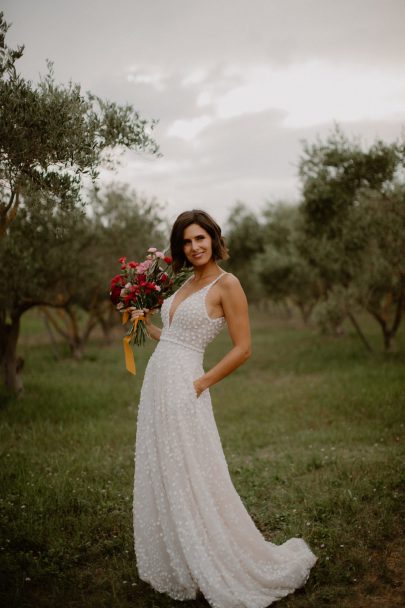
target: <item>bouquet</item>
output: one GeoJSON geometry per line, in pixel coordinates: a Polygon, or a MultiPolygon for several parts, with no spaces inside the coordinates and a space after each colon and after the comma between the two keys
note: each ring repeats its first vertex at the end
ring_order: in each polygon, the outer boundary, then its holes
{"type": "MultiPolygon", "coordinates": [[[[122,324],[128,323],[130,317],[127,307],[133,306],[138,309],[147,308],[151,310],[159,310],[165,298],[169,296],[182,284],[188,273],[183,271],[175,274],[172,268],[172,258],[154,247],[150,247],[147,252],[146,258],[143,262],[132,261],[128,262],[126,257],[122,257],[118,260],[121,265],[121,272],[112,278],[110,288],[110,297],[112,302],[122,314],[122,324]]],[[[133,354],[129,346],[131,342],[139,346],[145,343],[147,332],[144,321],[140,317],[134,321],[128,333],[124,338],[124,347],[127,369],[132,373],[136,373],[133,354]]]]}

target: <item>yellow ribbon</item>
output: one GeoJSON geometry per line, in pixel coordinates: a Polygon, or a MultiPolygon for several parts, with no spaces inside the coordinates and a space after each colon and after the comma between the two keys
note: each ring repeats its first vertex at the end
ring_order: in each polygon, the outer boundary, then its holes
{"type": "MultiPolygon", "coordinates": [[[[133,351],[130,345],[131,339],[136,330],[137,325],[140,320],[144,318],[144,315],[141,315],[134,320],[129,334],[124,337],[123,340],[124,353],[125,357],[126,369],[131,373],[135,375],[136,371],[135,361],[133,351]]],[[[129,319],[129,313],[125,310],[122,316],[122,324],[126,324],[129,319]]]]}

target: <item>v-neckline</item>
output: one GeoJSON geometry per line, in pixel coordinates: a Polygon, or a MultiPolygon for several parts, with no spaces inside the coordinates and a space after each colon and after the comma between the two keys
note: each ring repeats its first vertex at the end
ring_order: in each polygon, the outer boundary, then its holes
{"type": "MultiPolygon", "coordinates": [[[[172,295],[174,295],[173,300],[170,305],[168,313],[168,329],[170,329],[173,323],[177,311],[182,304],[191,297],[204,289],[212,284],[216,280],[226,272],[223,271],[208,284],[192,293],[182,300],[177,306],[174,311],[171,320],[170,317],[170,313],[174,303],[175,303],[175,298],[176,296],[190,279],[191,277],[185,281],[181,287],[172,295]]],[[[194,276],[195,279],[195,273],[194,276]]]]}

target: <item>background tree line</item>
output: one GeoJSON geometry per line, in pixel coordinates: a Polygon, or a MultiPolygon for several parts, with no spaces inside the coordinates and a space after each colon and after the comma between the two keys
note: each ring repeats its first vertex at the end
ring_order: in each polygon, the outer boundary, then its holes
{"type": "MultiPolygon", "coordinates": [[[[80,360],[87,340],[98,325],[108,343],[113,325],[120,321],[108,297],[109,279],[116,273],[118,257],[140,258],[150,244],[162,248],[168,243],[168,227],[158,201],[143,198],[123,184],[112,184],[102,191],[95,186],[100,165],[112,162],[114,149],[135,149],[158,155],[158,146],[149,133],[154,124],[145,122],[131,106],[121,106],[81,92],[79,85],[55,83],[51,64],[36,86],[17,73],[16,64],[24,49],[9,50],[5,41],[8,25],[0,13],[0,363],[6,388],[16,393],[21,389],[23,361],[16,354],[22,314],[34,307],[41,307],[51,340],[58,334],[67,342],[71,355],[80,360]]],[[[303,198],[298,205],[268,203],[257,216],[244,203],[236,203],[224,228],[231,256],[224,266],[239,277],[251,302],[259,305],[271,302],[288,310],[296,307],[306,324],[313,320],[324,330],[338,334],[345,318],[350,320],[367,349],[372,350],[358,322],[358,311],[367,311],[381,328],[385,350],[391,350],[401,322],[405,298],[405,146],[403,140],[389,144],[378,141],[366,149],[335,128],[325,140],[304,144],[299,166],[303,198]]]]}
{"type": "Polygon", "coordinates": [[[358,312],[367,311],[381,328],[384,347],[387,351],[393,349],[405,305],[405,142],[399,141],[389,144],[377,141],[366,149],[355,140],[349,140],[339,128],[335,127],[324,141],[319,139],[314,143],[304,142],[299,168],[302,187],[302,201],[296,205],[269,203],[258,217],[240,203],[236,206],[228,224],[228,240],[232,255],[229,265],[240,277],[252,300],[259,301],[265,297],[271,301],[298,308],[305,323],[312,317],[324,330],[338,333],[344,320],[349,319],[367,349],[371,348],[356,318],[358,312]]]}
{"type": "Polygon", "coordinates": [[[45,309],[49,323],[68,340],[72,354],[80,358],[83,344],[98,321],[108,334],[108,312],[105,305],[107,276],[118,253],[136,254],[150,238],[159,238],[156,203],[137,199],[127,194],[125,188],[118,188],[112,196],[109,192],[100,197],[93,188],[90,205],[85,206],[83,198],[86,185],[95,184],[101,164],[112,166],[116,150],[133,149],[158,155],[158,146],[150,134],[155,123],[143,120],[131,105],[121,106],[88,93],[82,94],[80,85],[70,82],[66,85],[56,83],[51,65],[36,85],[24,78],[17,72],[16,63],[23,56],[24,46],[11,50],[5,41],[9,26],[0,12],[0,341],[0,365],[6,387],[14,393],[22,388],[21,372],[23,361],[17,355],[21,318],[26,311],[37,306],[55,307],[60,314],[53,314],[45,309]],[[87,312],[89,317],[84,329],[79,328],[77,306],[87,312]]]}

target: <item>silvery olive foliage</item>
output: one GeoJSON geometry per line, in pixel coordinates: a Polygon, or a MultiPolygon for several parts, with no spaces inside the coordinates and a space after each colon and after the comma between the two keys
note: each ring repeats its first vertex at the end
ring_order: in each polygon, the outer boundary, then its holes
{"type": "Polygon", "coordinates": [[[17,213],[19,203],[27,187],[34,187],[44,193],[51,194],[57,202],[68,199],[79,200],[83,178],[96,179],[103,163],[112,163],[116,151],[127,149],[141,150],[154,154],[158,153],[158,147],[151,135],[155,122],[143,120],[131,105],[120,105],[112,101],[104,100],[90,92],[82,93],[80,85],[72,82],[61,84],[56,82],[51,61],[47,63],[47,70],[35,85],[17,72],[16,63],[23,55],[24,47],[20,46],[15,50],[8,48],[5,39],[9,26],[0,12],[0,181],[2,197],[0,201],[0,237],[4,235],[7,227],[17,213]]]}

